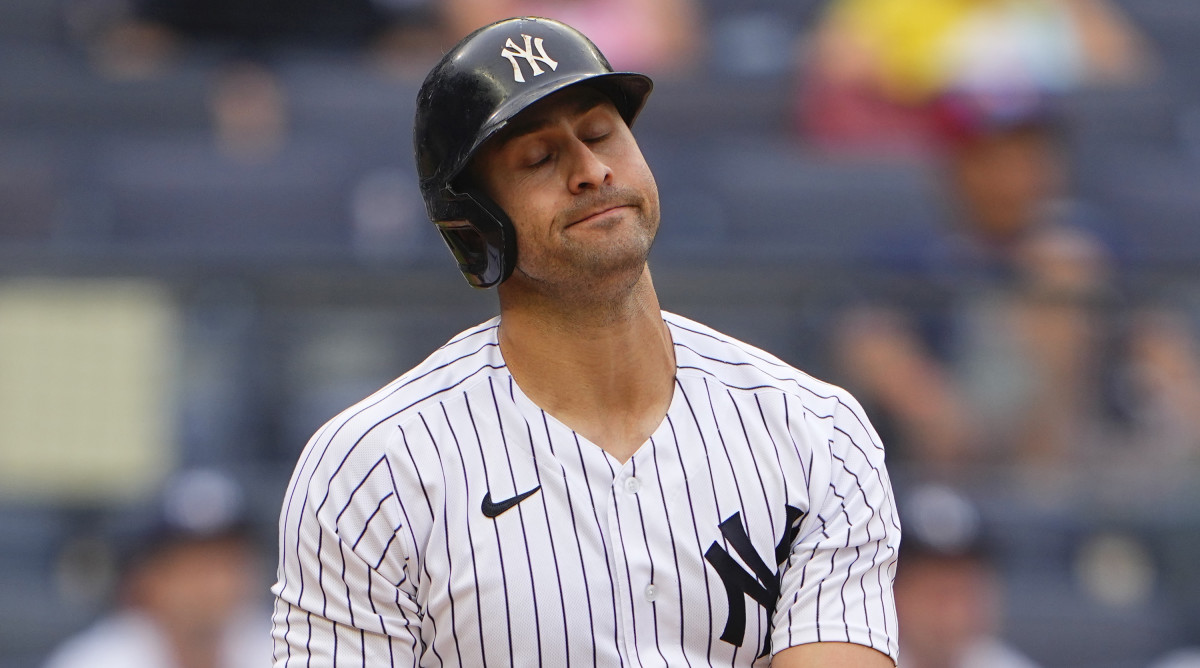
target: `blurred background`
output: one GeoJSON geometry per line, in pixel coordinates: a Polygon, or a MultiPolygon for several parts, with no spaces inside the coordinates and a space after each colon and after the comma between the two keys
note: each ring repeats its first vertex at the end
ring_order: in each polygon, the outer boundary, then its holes
{"type": "Polygon", "coordinates": [[[454,334],[496,313],[494,295],[468,288],[423,212],[412,161],[411,125],[416,87],[442,51],[479,24],[514,14],[560,17],[592,36],[616,68],[649,72],[658,85],[635,129],[662,191],[663,225],[651,262],[663,306],[767,349],[808,372],[851,389],[866,406],[887,446],[906,536],[897,589],[906,667],[1180,667],[1200,664],[1200,478],[1200,4],[1193,0],[400,0],[0,0],[0,667],[266,665],[276,519],[286,481],[307,438],[332,415],[406,370],[454,334]],[[103,664],[104,643],[125,648],[103,664]]]}

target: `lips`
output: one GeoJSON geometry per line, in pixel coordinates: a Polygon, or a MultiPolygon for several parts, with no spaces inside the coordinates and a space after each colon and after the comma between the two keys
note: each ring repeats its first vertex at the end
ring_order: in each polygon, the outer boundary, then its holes
{"type": "Polygon", "coordinates": [[[633,205],[626,203],[621,203],[611,204],[612,203],[589,209],[585,211],[579,216],[574,219],[567,227],[582,223],[612,211],[633,205]]]}

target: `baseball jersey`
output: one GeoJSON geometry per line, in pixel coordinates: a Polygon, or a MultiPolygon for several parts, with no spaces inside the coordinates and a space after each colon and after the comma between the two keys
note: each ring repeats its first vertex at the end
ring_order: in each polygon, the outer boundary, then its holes
{"type": "Polygon", "coordinates": [[[506,368],[497,340],[499,317],[458,335],[415,368],[324,425],[304,449],[285,496],[280,521],[280,556],[273,629],[275,666],[767,666],[773,651],[815,641],[849,641],[898,656],[892,584],[900,529],[880,441],[855,400],[843,390],[808,376],[762,351],[682,317],[664,312],[678,362],[673,397],[662,424],[624,464],[543,411],[524,395],[506,368]]]}

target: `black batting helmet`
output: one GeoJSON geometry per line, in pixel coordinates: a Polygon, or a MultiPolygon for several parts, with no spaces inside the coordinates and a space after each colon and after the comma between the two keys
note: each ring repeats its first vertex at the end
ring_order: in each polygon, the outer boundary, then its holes
{"type": "Polygon", "coordinates": [[[500,283],[510,275],[516,262],[515,233],[509,216],[473,184],[460,182],[463,171],[479,147],[524,109],[552,93],[583,82],[609,96],[627,124],[632,124],[652,89],[652,81],[643,74],[615,71],[589,38],[559,21],[526,16],[493,23],[470,34],[449,51],[427,76],[418,93],[414,132],[414,145],[421,192],[429,213],[470,284],[483,289],[500,283]]]}

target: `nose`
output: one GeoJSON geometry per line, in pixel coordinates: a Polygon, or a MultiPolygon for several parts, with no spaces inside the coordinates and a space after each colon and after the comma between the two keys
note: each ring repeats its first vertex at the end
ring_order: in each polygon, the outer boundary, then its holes
{"type": "Polygon", "coordinates": [[[604,160],[593,151],[591,146],[579,140],[575,140],[572,144],[570,171],[568,175],[568,186],[571,193],[576,194],[611,183],[613,178],[613,171],[604,160]]]}

